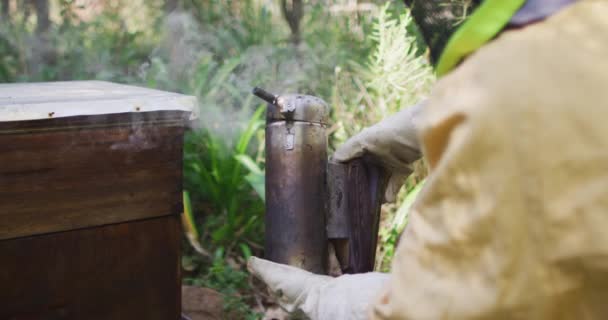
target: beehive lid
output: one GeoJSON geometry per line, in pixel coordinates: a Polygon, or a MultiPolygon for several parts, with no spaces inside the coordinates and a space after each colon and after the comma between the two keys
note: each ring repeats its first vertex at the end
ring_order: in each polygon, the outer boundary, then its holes
{"type": "Polygon", "coordinates": [[[93,115],[148,112],[157,111],[182,111],[191,113],[191,119],[196,117],[196,98],[191,96],[128,85],[119,84],[101,81],[67,81],[61,82],[0,84],[0,122],[23,121],[93,115]]]}

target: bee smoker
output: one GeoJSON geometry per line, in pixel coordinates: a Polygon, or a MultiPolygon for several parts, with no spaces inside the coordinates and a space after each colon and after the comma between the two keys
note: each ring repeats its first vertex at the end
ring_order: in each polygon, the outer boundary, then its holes
{"type": "Polygon", "coordinates": [[[327,127],[330,109],[322,99],[310,95],[293,94],[277,96],[255,87],[253,93],[268,103],[266,122],[266,176],[265,257],[272,261],[298,267],[316,273],[323,274],[327,272],[328,244],[332,243],[343,272],[350,273],[368,272],[373,270],[378,228],[378,220],[385,181],[382,170],[366,161],[356,160],[346,164],[328,161],[327,150],[327,127]]]}

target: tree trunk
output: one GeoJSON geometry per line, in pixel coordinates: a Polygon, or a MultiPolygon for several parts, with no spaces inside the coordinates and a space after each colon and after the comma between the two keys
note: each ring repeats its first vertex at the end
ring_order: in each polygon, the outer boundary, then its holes
{"type": "Polygon", "coordinates": [[[57,55],[56,50],[53,46],[50,40],[50,36],[49,32],[51,25],[49,13],[49,0],[29,0],[32,6],[36,15],[36,21],[37,21],[35,33],[37,42],[36,40],[31,49],[31,57],[29,60],[30,65],[29,70],[34,74],[40,74],[44,70],[45,66],[53,65],[56,61],[57,55]]]}
{"type": "Polygon", "coordinates": [[[49,5],[48,0],[33,0],[33,3],[36,13],[37,20],[36,33],[39,34],[45,33],[50,27],[49,9],[49,5]]]}
{"type": "Polygon", "coordinates": [[[165,0],[164,5],[164,10],[167,15],[178,8],[178,0],[165,0]]]}
{"type": "Polygon", "coordinates": [[[21,12],[23,14],[23,18],[22,16],[23,21],[28,21],[29,18],[31,13],[31,1],[33,0],[24,0],[20,1],[16,1],[16,10],[17,12],[21,12]]]}
{"type": "Polygon", "coordinates": [[[7,21],[9,17],[9,0],[2,0],[0,4],[1,6],[1,17],[2,21],[7,21]]]}
{"type": "Polygon", "coordinates": [[[303,0],[281,0],[281,6],[283,14],[290,28],[292,41],[293,43],[298,44],[300,41],[300,22],[303,16],[304,11],[303,8],[303,0]]]}

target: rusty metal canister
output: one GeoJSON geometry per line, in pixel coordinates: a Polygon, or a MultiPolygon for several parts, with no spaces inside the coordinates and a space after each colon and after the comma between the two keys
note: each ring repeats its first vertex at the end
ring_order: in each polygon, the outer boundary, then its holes
{"type": "Polygon", "coordinates": [[[325,184],[327,165],[327,145],[326,126],[329,114],[329,107],[323,100],[312,96],[295,94],[291,95],[276,96],[268,106],[266,132],[266,177],[265,256],[269,260],[294,266],[316,273],[325,273],[327,243],[325,223],[325,211],[326,197],[325,184]]]}

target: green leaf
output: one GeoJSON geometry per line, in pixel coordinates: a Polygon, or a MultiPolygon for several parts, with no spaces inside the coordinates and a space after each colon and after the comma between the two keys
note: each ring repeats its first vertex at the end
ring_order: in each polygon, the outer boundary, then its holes
{"type": "Polygon", "coordinates": [[[243,255],[244,258],[247,259],[252,256],[252,252],[248,245],[241,243],[239,246],[243,255]]]}
{"type": "Polygon", "coordinates": [[[255,191],[262,200],[265,201],[265,177],[264,173],[258,174],[249,173],[245,178],[247,181],[255,191]]]}
{"type": "Polygon", "coordinates": [[[197,229],[192,210],[192,207],[190,197],[188,191],[184,190],[183,193],[183,204],[185,225],[187,232],[191,234],[194,239],[199,239],[199,233],[197,229]]]}
{"type": "Polygon", "coordinates": [[[422,189],[425,183],[426,179],[421,181],[410,191],[408,193],[403,202],[400,206],[395,215],[392,226],[392,230],[396,230],[400,233],[404,228],[407,223],[407,219],[410,211],[410,209],[413,204],[419,193],[422,189]]]}
{"type": "Polygon", "coordinates": [[[211,235],[212,239],[216,242],[222,242],[227,239],[228,236],[231,229],[231,228],[230,224],[224,224],[219,228],[212,232],[211,235]]]}
{"type": "Polygon", "coordinates": [[[264,173],[263,171],[255,162],[250,156],[244,154],[240,154],[235,156],[235,158],[253,174],[258,175],[263,175],[264,173]]]}
{"type": "Polygon", "coordinates": [[[262,126],[263,126],[265,121],[261,120],[262,115],[265,111],[265,108],[258,108],[254,113],[251,118],[247,125],[247,127],[241,135],[237,144],[236,150],[237,154],[242,154],[246,152],[247,147],[256,131],[262,126]]]}

